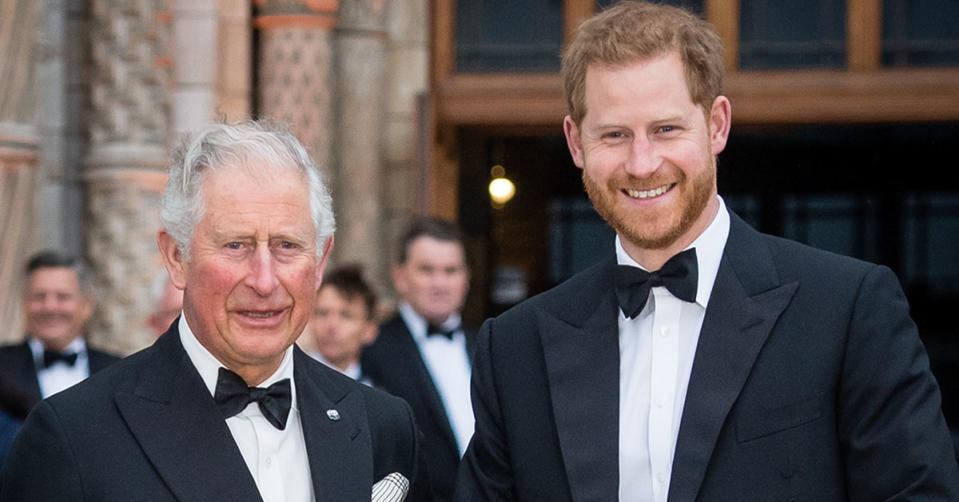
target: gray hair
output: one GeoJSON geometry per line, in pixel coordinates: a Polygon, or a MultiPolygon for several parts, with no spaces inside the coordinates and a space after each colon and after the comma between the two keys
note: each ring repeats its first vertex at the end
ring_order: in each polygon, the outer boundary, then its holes
{"type": "MultiPolygon", "coordinates": [[[[322,255],[325,242],[334,233],[335,225],[331,197],[319,171],[304,147],[286,128],[267,121],[250,121],[233,124],[212,124],[186,136],[173,153],[169,176],[161,203],[160,221],[186,259],[190,260],[190,244],[196,227],[204,215],[202,186],[209,172],[220,169],[242,167],[255,172],[282,169],[294,169],[303,175],[308,185],[311,213],[316,235],[316,253],[318,258],[322,255]]],[[[270,172],[260,172],[266,176],[270,172]]]]}

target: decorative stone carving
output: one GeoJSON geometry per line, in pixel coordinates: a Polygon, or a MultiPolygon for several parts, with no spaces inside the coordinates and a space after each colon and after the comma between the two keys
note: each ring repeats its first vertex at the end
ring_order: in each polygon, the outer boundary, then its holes
{"type": "Polygon", "coordinates": [[[154,236],[158,228],[158,202],[166,177],[169,112],[168,94],[170,66],[169,49],[170,13],[164,0],[93,0],[92,54],[94,66],[91,88],[93,111],[90,152],[85,175],[88,219],[86,244],[88,260],[93,264],[99,287],[99,307],[89,326],[90,342],[121,352],[131,352],[152,342],[152,334],[144,322],[151,308],[150,284],[159,266],[154,236]]]}

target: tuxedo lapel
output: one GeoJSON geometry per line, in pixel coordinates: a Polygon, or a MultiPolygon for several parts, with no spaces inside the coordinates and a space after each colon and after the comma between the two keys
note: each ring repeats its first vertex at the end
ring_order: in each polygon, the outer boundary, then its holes
{"type": "Polygon", "coordinates": [[[408,327],[402,317],[398,316],[399,330],[395,338],[397,359],[397,368],[404,372],[413,371],[413,388],[408,389],[407,395],[413,396],[418,395],[423,401],[434,423],[438,425],[445,441],[454,452],[459,455],[456,441],[440,395],[417,345],[408,327]]]}
{"type": "Polygon", "coordinates": [[[614,297],[612,272],[616,263],[610,260],[594,268],[593,272],[584,275],[586,284],[570,284],[570,293],[557,295],[567,303],[538,312],[537,322],[543,345],[556,426],[573,500],[614,500],[618,499],[619,377],[618,307],[614,297]]]}
{"type": "Polygon", "coordinates": [[[373,480],[373,465],[369,453],[371,449],[371,439],[364,405],[359,393],[349,391],[320,371],[318,366],[296,346],[294,350],[294,377],[296,385],[297,398],[308,455],[316,500],[359,500],[370,499],[373,480]]]}
{"type": "Polygon", "coordinates": [[[9,371],[12,375],[10,385],[10,387],[22,392],[25,397],[29,399],[29,405],[31,408],[43,399],[38,378],[36,365],[34,361],[33,354],[26,340],[20,344],[16,345],[14,361],[9,371]]]}
{"type": "Polygon", "coordinates": [[[175,325],[158,340],[149,352],[141,355],[148,359],[140,362],[142,370],[133,392],[118,393],[115,397],[118,410],[159,475],[179,500],[210,500],[261,501],[256,485],[224,420],[202,380],[180,343],[175,325]]]}
{"type": "Polygon", "coordinates": [[[760,235],[731,213],[731,230],[706,312],[694,360],[674,456],[669,495],[669,502],[692,502],[696,498],[721,429],[750,372],[758,354],[778,318],[786,307],[797,289],[797,283],[781,284],[771,258],[760,235]]]}

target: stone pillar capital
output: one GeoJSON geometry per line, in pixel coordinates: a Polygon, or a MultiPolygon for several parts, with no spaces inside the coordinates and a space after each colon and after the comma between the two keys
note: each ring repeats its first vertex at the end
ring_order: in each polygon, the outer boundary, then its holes
{"type": "Polygon", "coordinates": [[[339,0],[255,0],[256,14],[253,25],[258,29],[270,29],[300,27],[331,29],[335,27],[339,4],[339,0]]]}

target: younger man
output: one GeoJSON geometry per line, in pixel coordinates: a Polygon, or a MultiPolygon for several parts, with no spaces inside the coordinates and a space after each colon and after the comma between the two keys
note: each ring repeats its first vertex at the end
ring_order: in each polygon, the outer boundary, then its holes
{"type": "Polygon", "coordinates": [[[310,332],[313,337],[316,350],[309,355],[330,367],[367,385],[371,385],[371,381],[363,374],[360,364],[360,354],[363,348],[373,343],[378,332],[378,327],[373,318],[376,302],[375,294],[365,281],[360,266],[345,266],[331,272],[325,279],[317,295],[310,324],[310,332]]]}

